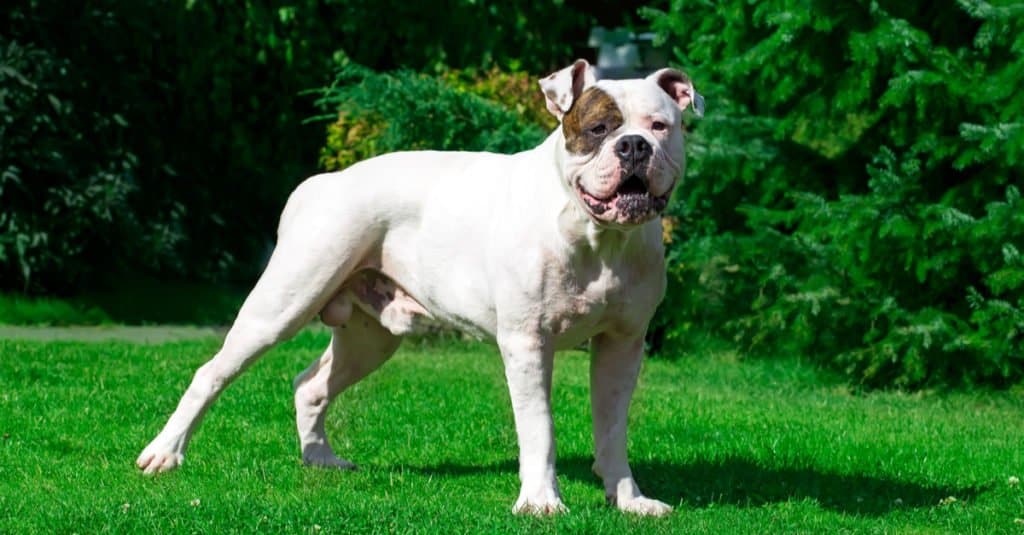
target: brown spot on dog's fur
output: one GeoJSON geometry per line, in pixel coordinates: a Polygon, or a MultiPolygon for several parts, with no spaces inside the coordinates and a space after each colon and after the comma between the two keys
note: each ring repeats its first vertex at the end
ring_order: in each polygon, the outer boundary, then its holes
{"type": "Polygon", "coordinates": [[[563,133],[566,140],[566,146],[568,151],[575,154],[587,154],[596,151],[611,132],[623,125],[623,115],[614,99],[602,90],[596,87],[590,87],[584,91],[574,103],[563,119],[563,133]],[[592,129],[602,124],[606,127],[603,135],[593,134],[592,129]]]}

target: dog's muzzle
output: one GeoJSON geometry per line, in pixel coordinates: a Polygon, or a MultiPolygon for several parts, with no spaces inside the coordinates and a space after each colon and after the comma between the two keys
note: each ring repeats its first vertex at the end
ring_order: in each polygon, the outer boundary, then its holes
{"type": "Polygon", "coordinates": [[[646,168],[649,160],[653,153],[652,147],[643,136],[637,135],[627,135],[620,138],[616,143],[614,148],[624,172],[627,176],[636,172],[637,170],[646,168]]]}
{"type": "Polygon", "coordinates": [[[650,192],[648,180],[645,171],[628,173],[624,170],[624,176],[613,194],[607,198],[599,198],[589,193],[577,183],[576,189],[579,196],[592,216],[600,222],[624,224],[639,224],[647,222],[657,216],[666,208],[671,190],[660,196],[655,196],[650,192]]]}

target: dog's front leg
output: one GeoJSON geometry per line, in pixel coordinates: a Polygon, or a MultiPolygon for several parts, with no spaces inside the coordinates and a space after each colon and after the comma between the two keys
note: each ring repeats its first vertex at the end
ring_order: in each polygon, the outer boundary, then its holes
{"type": "Polygon", "coordinates": [[[629,404],[635,387],[643,354],[643,337],[627,338],[614,338],[607,335],[599,335],[592,340],[591,377],[591,394],[595,447],[594,472],[603,479],[607,501],[624,511],[646,515],[660,516],[671,512],[672,508],[665,503],[643,496],[634,480],[627,458],[626,439],[627,415],[629,404]]]}
{"type": "Polygon", "coordinates": [[[550,514],[565,511],[558,488],[555,469],[555,443],[550,401],[553,358],[553,349],[548,341],[542,337],[514,333],[500,336],[498,341],[504,362],[518,439],[521,491],[513,509],[514,513],[550,514]]]}

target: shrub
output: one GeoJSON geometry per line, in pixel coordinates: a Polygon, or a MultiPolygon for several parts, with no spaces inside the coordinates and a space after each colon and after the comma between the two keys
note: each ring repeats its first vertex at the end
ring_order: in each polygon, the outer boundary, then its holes
{"type": "Polygon", "coordinates": [[[321,126],[301,123],[316,112],[312,99],[299,97],[300,92],[326,84],[339,60],[348,56],[375,69],[407,68],[436,74],[449,66],[478,71],[493,66],[544,71],[575,57],[596,17],[610,23],[632,9],[632,3],[592,0],[583,9],[572,2],[431,2],[298,0],[291,2],[104,0],[71,3],[54,0],[10,0],[0,9],[3,55],[0,122],[6,119],[0,164],[3,212],[0,224],[0,290],[75,293],[101,285],[117,286],[124,273],[162,278],[250,282],[258,274],[274,236],[277,214],[294,184],[316,170],[316,156],[323,143],[321,126]]]}
{"type": "MultiPolygon", "coordinates": [[[[235,25],[217,22],[231,6],[200,3],[105,0],[82,5],[48,1],[16,1],[0,12],[5,31],[2,39],[3,138],[0,153],[5,211],[0,222],[0,288],[34,292],[73,293],[104,284],[116,285],[121,274],[136,271],[200,278],[253,273],[259,262],[245,272],[231,260],[235,254],[250,260],[265,244],[274,220],[253,214],[276,213],[283,197],[311,162],[295,164],[303,141],[298,119],[309,114],[295,104],[297,90],[321,83],[324,78],[296,82],[298,71],[280,68],[288,51],[266,44],[266,30],[285,24],[275,16],[266,21],[267,10],[254,8],[235,25]]],[[[329,53],[312,62],[324,73],[329,66],[329,53]]]]}
{"type": "Polygon", "coordinates": [[[960,10],[928,9],[926,2],[853,4],[818,2],[797,6],[788,1],[692,3],[676,0],[666,11],[644,10],[662,39],[676,43],[676,57],[708,97],[709,116],[692,128],[690,169],[671,209],[679,222],[670,251],[670,294],[659,314],[657,328],[668,347],[681,347],[696,329],[728,335],[761,353],[802,352],[866,385],[913,388],[943,384],[1007,384],[1024,378],[1024,273],[1019,250],[1024,240],[1024,210],[1019,199],[1024,138],[1024,103],[1016,89],[1024,84],[1024,4],[960,0],[960,10]]]}
{"type": "Polygon", "coordinates": [[[68,97],[75,85],[71,63],[44,50],[0,37],[0,164],[0,202],[6,207],[0,215],[0,276],[5,286],[27,291],[43,284],[57,290],[74,284],[104,259],[119,259],[138,239],[149,246],[135,248],[134,253],[145,258],[157,258],[171,250],[178,236],[156,217],[142,223],[130,200],[137,190],[136,173],[138,165],[136,155],[113,141],[125,135],[125,119],[121,114],[76,109],[76,103],[68,97]]]}
{"type": "Polygon", "coordinates": [[[378,141],[383,134],[387,124],[376,114],[366,111],[357,114],[343,109],[338,111],[337,118],[327,129],[327,137],[325,145],[321,150],[320,163],[323,168],[328,171],[337,171],[363,160],[387,152],[379,147],[378,141]]]}
{"type": "Polygon", "coordinates": [[[478,69],[448,70],[441,75],[441,79],[449,85],[458,90],[475,95],[496,103],[515,113],[521,122],[535,125],[546,131],[552,131],[559,123],[547,110],[539,88],[537,76],[526,72],[505,72],[493,67],[484,71],[478,69]]]}
{"type": "Polygon", "coordinates": [[[339,169],[363,159],[379,154],[402,150],[468,150],[510,153],[533,147],[545,138],[546,132],[536,125],[524,121],[522,116],[486,99],[454,88],[436,78],[407,71],[390,74],[375,73],[364,68],[350,65],[340,71],[335,83],[323,91],[318,103],[325,110],[337,110],[337,120],[329,126],[327,143],[321,154],[321,164],[329,170],[339,169]]]}
{"type": "Polygon", "coordinates": [[[23,296],[0,294],[0,325],[90,325],[110,323],[111,319],[104,311],[96,307],[54,298],[31,298],[23,296]]]}

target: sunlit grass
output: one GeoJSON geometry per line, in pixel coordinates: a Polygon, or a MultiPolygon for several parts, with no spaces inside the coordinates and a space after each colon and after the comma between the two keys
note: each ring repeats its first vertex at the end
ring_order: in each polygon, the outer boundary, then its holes
{"type": "Polygon", "coordinates": [[[291,380],[328,342],[324,332],[307,332],[272,352],[227,390],[196,434],[181,471],[153,478],[140,477],[133,465],[135,456],[166,420],[195,369],[217,349],[215,340],[160,344],[0,341],[0,533],[81,532],[306,532],[311,533],[420,532],[739,533],[838,532],[1020,533],[1024,516],[1024,490],[1009,479],[1024,476],[1024,403],[1016,393],[857,395],[795,361],[743,361],[726,352],[647,361],[631,414],[630,451],[640,485],[648,494],[675,505],[678,511],[666,519],[642,519],[624,515],[604,505],[603,490],[590,472],[591,443],[586,354],[568,351],[556,360],[555,397],[560,483],[569,513],[552,519],[519,518],[509,512],[518,490],[515,439],[499,357],[490,347],[472,343],[408,343],[382,370],[343,394],[332,410],[327,424],[338,453],[361,466],[356,473],[303,468],[299,460],[291,403],[291,380]]]}

